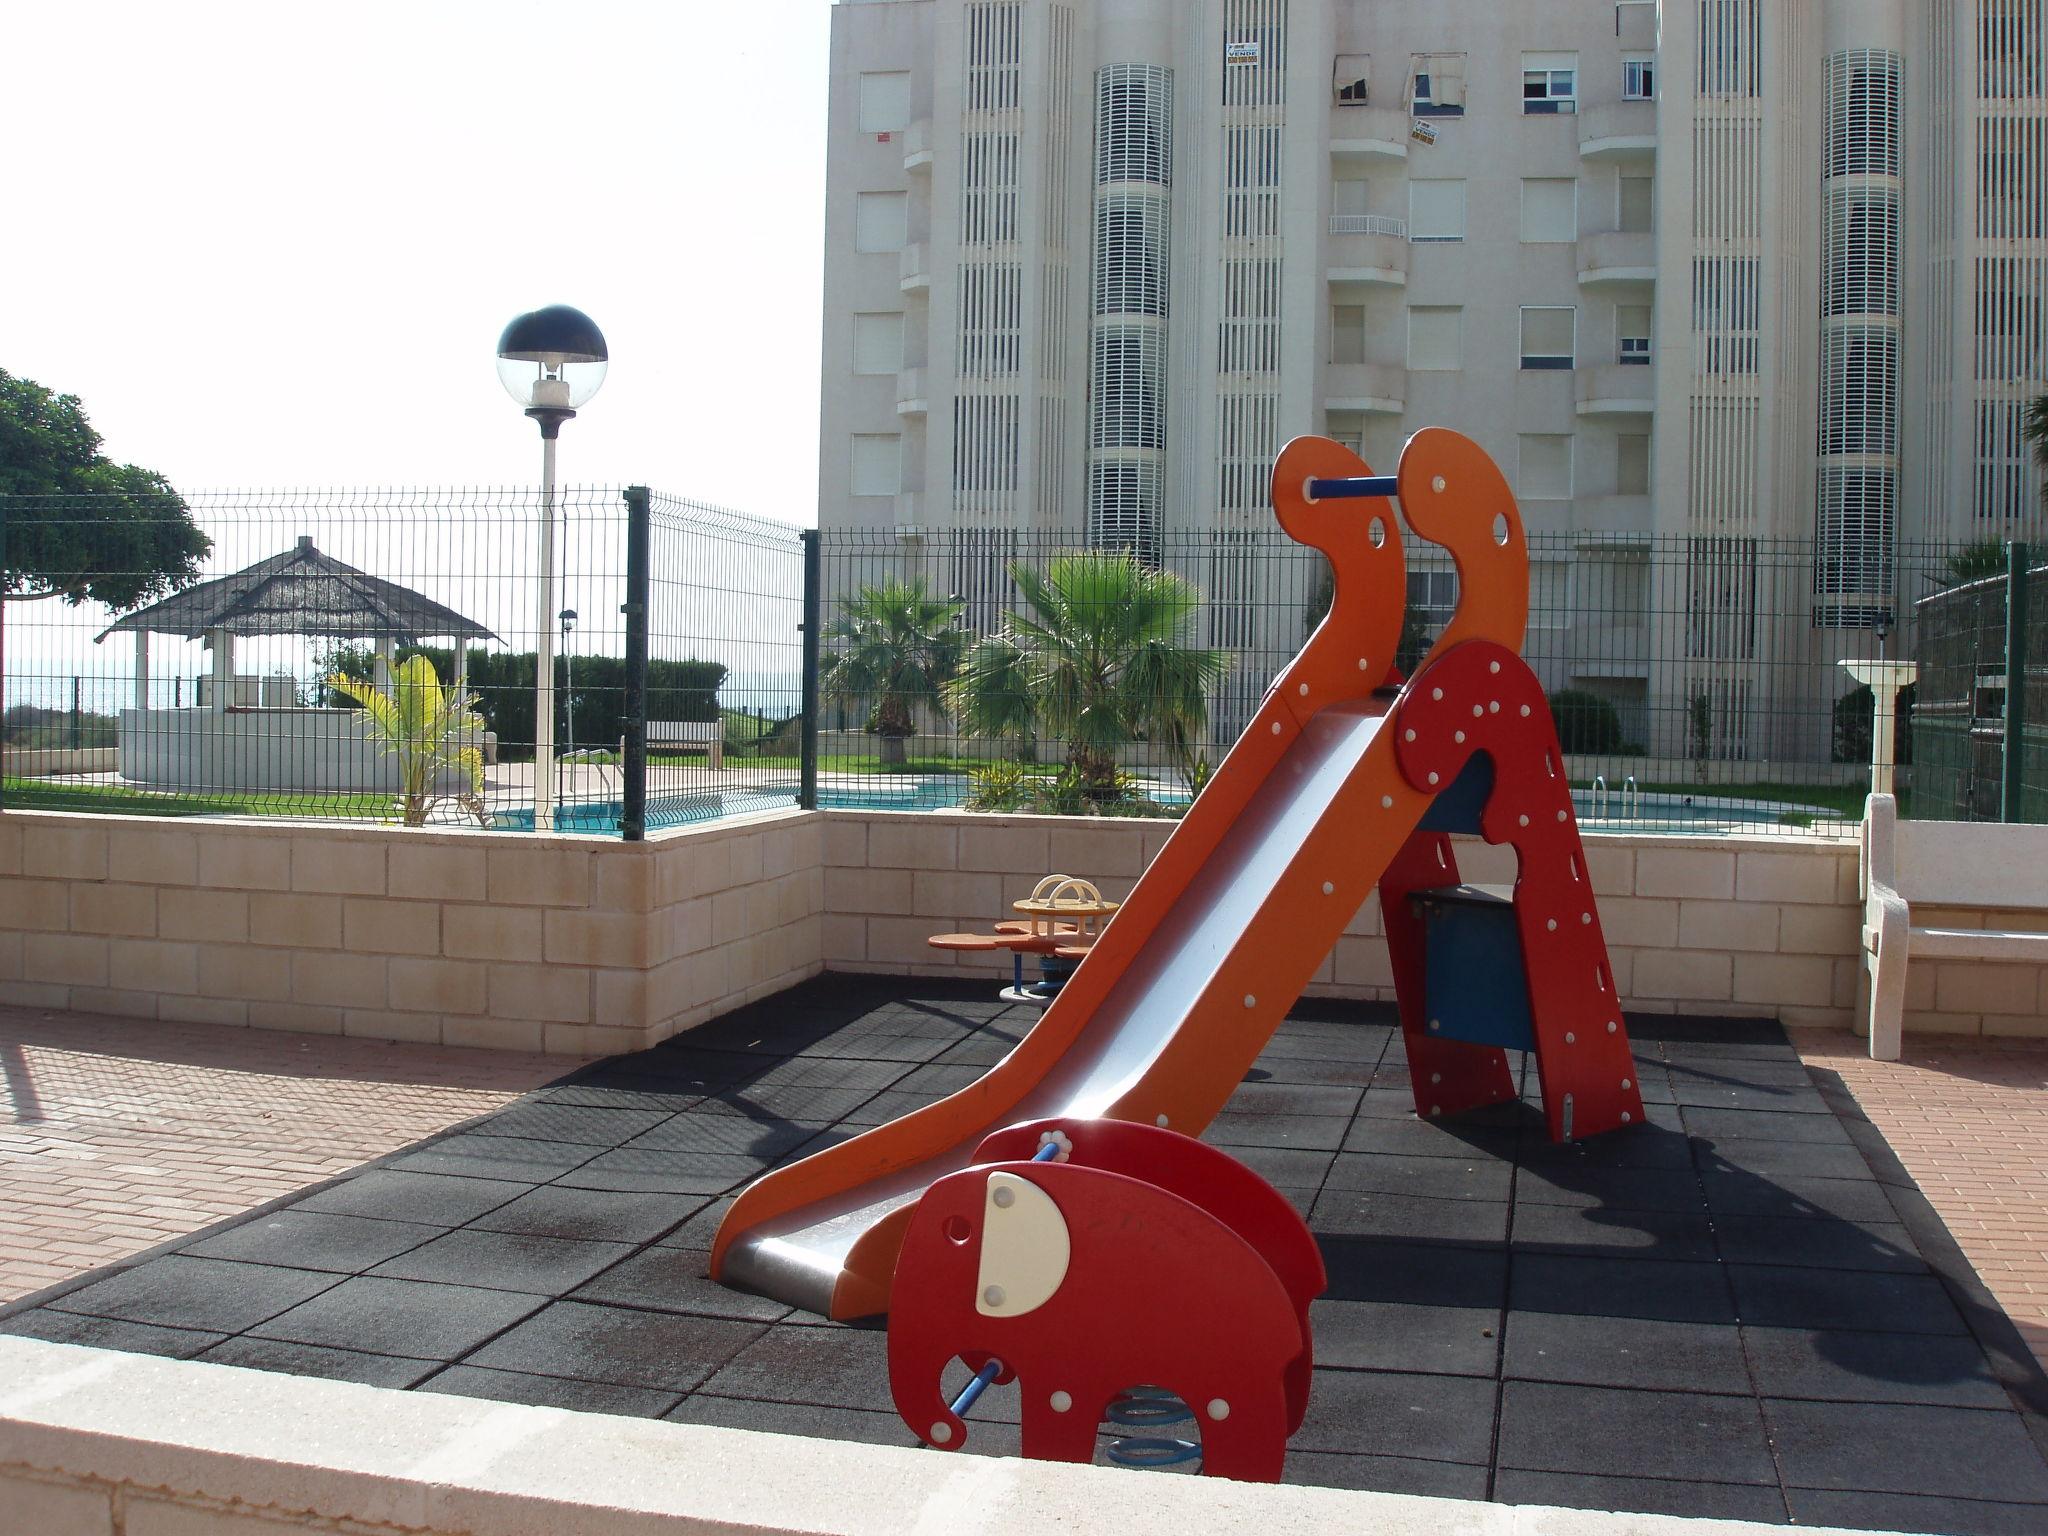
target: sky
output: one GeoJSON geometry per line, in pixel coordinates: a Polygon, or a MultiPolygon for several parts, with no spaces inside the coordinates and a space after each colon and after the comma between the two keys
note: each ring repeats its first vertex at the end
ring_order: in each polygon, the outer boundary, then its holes
{"type": "Polygon", "coordinates": [[[815,522],[828,0],[576,0],[417,0],[329,6],[213,0],[0,0],[0,92],[12,131],[0,218],[0,368],[81,398],[111,457],[164,472],[180,489],[529,484],[539,476],[539,436],[496,381],[495,340],[514,314],[557,301],[584,309],[604,330],[613,360],[603,389],[562,435],[561,478],[582,485],[640,483],[790,522],[815,522]]]}

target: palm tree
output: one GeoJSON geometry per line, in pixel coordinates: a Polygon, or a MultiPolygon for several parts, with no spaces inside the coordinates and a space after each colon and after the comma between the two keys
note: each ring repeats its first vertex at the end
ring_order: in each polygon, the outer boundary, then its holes
{"type": "Polygon", "coordinates": [[[1184,578],[1145,566],[1130,554],[1097,551],[1055,555],[1041,572],[1018,563],[1009,570],[1029,612],[1008,616],[1001,631],[974,644],[945,696],[966,731],[984,737],[1020,736],[1038,728],[1065,741],[1070,763],[1098,798],[1114,797],[1118,748],[1141,737],[1182,744],[1206,724],[1206,695],[1227,669],[1226,653],[1188,644],[1201,596],[1184,578]]]}
{"type": "Polygon", "coordinates": [[[482,751],[462,741],[472,727],[481,733],[482,723],[467,699],[442,686],[432,660],[416,653],[395,667],[388,690],[338,672],[328,678],[328,687],[362,708],[373,739],[398,760],[403,821],[407,827],[424,826],[433,807],[449,795],[438,787],[445,769],[458,769],[464,787],[452,796],[481,819],[483,776],[482,751]]]}
{"type": "Polygon", "coordinates": [[[884,765],[902,765],[906,758],[905,740],[915,732],[915,707],[921,702],[936,702],[940,690],[955,674],[968,638],[956,625],[964,605],[959,599],[932,597],[921,575],[904,582],[891,577],[840,600],[840,610],[823,636],[832,649],[820,677],[821,692],[829,699],[873,703],[873,729],[881,740],[880,758],[884,765]]]}
{"type": "Polygon", "coordinates": [[[2034,461],[2043,473],[2042,495],[2044,504],[2048,504],[2048,392],[2034,398],[2026,407],[2022,430],[2024,439],[2031,445],[2034,461]]]}

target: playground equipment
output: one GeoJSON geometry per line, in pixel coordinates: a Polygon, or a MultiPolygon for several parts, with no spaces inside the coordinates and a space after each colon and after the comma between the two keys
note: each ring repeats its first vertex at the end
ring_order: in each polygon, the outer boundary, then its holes
{"type": "Polygon", "coordinates": [[[1312,1365],[1308,1306],[1326,1282],[1320,1254],[1300,1215],[1271,1186],[1227,1154],[1173,1131],[1124,1121],[1059,1119],[1013,1125],[983,1140],[970,1166],[935,1181],[914,1207],[897,1265],[888,1345],[892,1394],[905,1423],[931,1446],[958,1450],[969,1433],[962,1415],[990,1384],[1019,1380],[1023,1449],[1027,1457],[1089,1462],[1104,1416],[1156,1429],[1183,1403],[1201,1422],[1200,1443],[1145,1434],[1118,1441],[1110,1456],[1130,1466],[1201,1460],[1203,1472],[1245,1480],[1278,1480],[1287,1441],[1305,1415],[1312,1365]],[[942,1371],[958,1356],[976,1375],[950,1404],[938,1391],[942,1371]]]}
{"type": "Polygon", "coordinates": [[[1085,879],[1055,874],[1040,879],[1030,897],[1013,902],[1013,910],[1026,915],[1022,920],[996,923],[993,933],[956,932],[931,936],[926,942],[932,947],[954,952],[988,952],[1006,949],[1013,957],[1013,984],[999,993],[1004,1001],[1048,1005],[1097,938],[1100,923],[1118,909],[1119,903],[1104,900],[1098,888],[1085,879]],[[1027,953],[1039,956],[1041,980],[1027,985],[1023,977],[1023,958],[1027,953]]]}
{"type": "Polygon", "coordinates": [[[1639,1122],[1643,1112],[1554,727],[1539,682],[1517,654],[1528,612],[1528,555],[1514,498],[1488,455],[1459,433],[1427,428],[1408,440],[1394,477],[1374,476],[1358,456],[1329,439],[1297,438],[1275,462],[1272,502],[1284,531],[1325,555],[1335,576],[1332,610],[1269,690],[1251,723],[1036,1026],[1005,1059],[964,1090],[757,1181],[733,1205],[714,1240],[714,1277],[840,1319],[888,1311],[898,1254],[925,1189],[973,1162],[990,1131],[1039,1117],[1110,1118],[1198,1133],[1222,1106],[1369,894],[1381,894],[1418,1114],[1448,1114],[1516,1098],[1505,1047],[1534,1052],[1550,1135],[1565,1141],[1639,1122]],[[1449,625],[1405,683],[1393,662],[1406,595],[1400,524],[1451,552],[1461,599],[1449,625]],[[1461,886],[1448,835],[1469,831],[1516,848],[1519,878],[1507,891],[1461,886]]]}

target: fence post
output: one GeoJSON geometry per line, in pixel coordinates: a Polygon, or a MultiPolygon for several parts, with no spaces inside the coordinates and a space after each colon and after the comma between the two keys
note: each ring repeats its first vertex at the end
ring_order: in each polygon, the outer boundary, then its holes
{"type": "Polygon", "coordinates": [[[2027,647],[2027,544],[2014,540],[2007,545],[2004,720],[2002,753],[2001,822],[2015,822],[2022,819],[2025,674],[2027,647]]]}
{"type": "Polygon", "coordinates": [[[651,496],[647,486],[631,486],[624,491],[627,513],[625,631],[622,767],[622,809],[620,829],[624,841],[644,841],[646,821],[646,693],[649,641],[651,496]]]}
{"type": "MultiPolygon", "coordinates": [[[[11,500],[6,496],[0,496],[0,723],[5,720],[5,597],[6,543],[7,515],[11,500]]],[[[4,726],[0,726],[0,807],[4,807],[5,749],[5,737],[4,726]]]]}
{"type": "Polygon", "coordinates": [[[798,804],[806,810],[817,810],[820,641],[822,621],[822,590],[820,534],[818,529],[805,529],[800,532],[803,549],[802,670],[802,718],[800,776],[798,804]]]}

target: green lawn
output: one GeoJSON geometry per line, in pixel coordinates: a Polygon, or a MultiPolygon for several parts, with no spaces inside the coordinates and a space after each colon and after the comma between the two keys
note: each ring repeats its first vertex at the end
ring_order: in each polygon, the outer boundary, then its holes
{"type": "Polygon", "coordinates": [[[393,797],[307,793],[294,794],[254,792],[227,794],[158,793],[119,786],[100,786],[9,776],[0,785],[0,794],[7,808],[167,817],[204,815],[271,816],[319,819],[339,818],[375,820],[396,819],[393,797]]]}
{"type": "MultiPolygon", "coordinates": [[[[1795,807],[1822,806],[1841,818],[1860,822],[1868,789],[1860,784],[1823,785],[1764,782],[1749,784],[1704,784],[1682,781],[1640,783],[1641,793],[1789,804],[1795,807]]],[[[1901,790],[1898,795],[1901,815],[1909,814],[1910,790],[1901,790]]],[[[1575,781],[1574,788],[1591,789],[1591,781],[1575,781]]],[[[1610,793],[1618,795],[1621,789],[1610,780],[1610,793]]],[[[1794,810],[1787,819],[1793,819],[1801,814],[1794,810]]]]}

